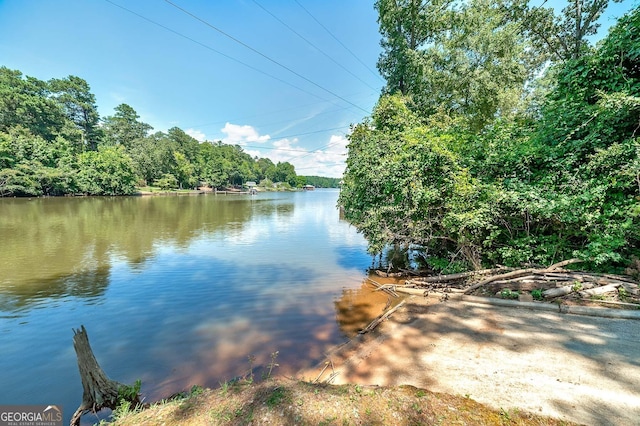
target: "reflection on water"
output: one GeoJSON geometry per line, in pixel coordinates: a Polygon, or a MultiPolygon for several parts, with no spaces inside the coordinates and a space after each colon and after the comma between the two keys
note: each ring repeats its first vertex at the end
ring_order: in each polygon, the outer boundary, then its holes
{"type": "MultiPolygon", "coordinates": [[[[279,350],[279,374],[291,374],[320,360],[328,348],[343,341],[366,316],[354,293],[361,285],[371,260],[362,237],[338,216],[336,191],[315,191],[311,193],[263,194],[254,197],[216,195],[169,197],[0,199],[0,404],[63,404],[66,422],[81,400],[82,391],[72,344],[72,329],[85,325],[98,360],[111,378],[129,383],[141,378],[147,399],[156,399],[198,383],[210,387],[247,371],[247,355],[256,355],[256,364],[267,364],[271,353],[279,350]],[[361,318],[355,322],[349,313],[361,318]]],[[[386,301],[385,296],[376,311],[375,301],[368,301],[375,317],[386,301]]]]}
{"type": "MultiPolygon", "coordinates": [[[[364,279],[359,288],[345,288],[342,292],[342,297],[335,302],[335,309],[340,330],[347,336],[354,336],[371,322],[375,318],[383,313],[388,306],[395,306],[401,299],[389,295],[382,291],[375,291],[376,287],[370,282],[371,278],[364,279]]],[[[378,286],[386,284],[398,284],[400,280],[393,278],[383,278],[375,276],[375,282],[378,286]]]]}

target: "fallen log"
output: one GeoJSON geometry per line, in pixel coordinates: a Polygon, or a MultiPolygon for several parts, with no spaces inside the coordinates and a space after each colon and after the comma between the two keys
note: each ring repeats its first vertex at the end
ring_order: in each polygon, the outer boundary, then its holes
{"type": "Polygon", "coordinates": [[[585,289],[589,289],[594,287],[594,284],[590,283],[581,284],[579,288],[574,284],[546,290],[542,293],[545,298],[553,298],[563,296],[571,293],[578,290],[585,289]]]}
{"type": "Polygon", "coordinates": [[[591,296],[602,295],[609,292],[616,292],[620,284],[610,284],[603,286],[597,287],[579,292],[580,296],[584,298],[588,298],[591,296]]]}
{"type": "Polygon", "coordinates": [[[420,272],[407,269],[405,269],[399,268],[399,271],[403,273],[408,276],[408,275],[419,276],[420,274],[420,272]]]}
{"type": "Polygon", "coordinates": [[[377,269],[373,272],[377,275],[381,277],[390,278],[399,278],[405,276],[405,272],[393,272],[395,273],[389,272],[385,272],[377,269]]]}
{"type": "Polygon", "coordinates": [[[541,279],[557,281],[570,281],[575,279],[575,276],[569,273],[549,272],[545,273],[541,273],[535,274],[534,275],[540,278],[541,279]]]}
{"type": "Polygon", "coordinates": [[[639,295],[640,293],[639,285],[630,283],[623,282],[620,286],[624,288],[627,293],[634,295],[639,295]]]}
{"type": "Polygon", "coordinates": [[[543,274],[554,271],[567,265],[581,262],[583,260],[574,258],[575,259],[569,259],[552,265],[546,268],[541,269],[533,268],[522,269],[509,272],[504,274],[491,276],[471,286],[465,290],[465,294],[469,294],[475,290],[485,285],[495,281],[515,278],[533,274],[543,274]]]}
{"type": "Polygon", "coordinates": [[[451,274],[416,278],[413,281],[428,283],[439,283],[444,282],[455,281],[473,276],[493,274],[503,271],[509,268],[503,267],[499,267],[501,268],[488,269],[451,274]]]}
{"type": "Polygon", "coordinates": [[[547,279],[557,281],[570,281],[584,283],[588,282],[597,284],[597,285],[620,284],[627,284],[633,286],[638,286],[634,282],[629,279],[619,279],[625,277],[614,275],[582,272],[566,273],[556,273],[549,272],[535,275],[538,279],[547,279]]]}
{"type": "Polygon", "coordinates": [[[495,281],[487,285],[487,289],[491,292],[494,293],[504,289],[509,289],[515,291],[531,291],[537,289],[541,289],[556,288],[556,282],[534,279],[528,279],[526,280],[511,280],[495,281]]]}
{"type": "Polygon", "coordinates": [[[611,279],[617,281],[621,281],[626,282],[637,285],[637,280],[636,280],[630,276],[626,275],[611,274],[601,273],[589,273],[589,275],[602,277],[611,279]]]}
{"type": "Polygon", "coordinates": [[[130,402],[133,408],[142,404],[141,403],[137,387],[128,386],[112,380],[108,378],[98,363],[90,346],[87,333],[85,327],[81,326],[80,330],[74,330],[73,343],[77,358],[78,365],[83,388],[83,397],[82,402],[72,417],[70,424],[72,426],[79,425],[82,415],[89,412],[97,412],[104,408],[116,409],[122,400],[130,402]]]}
{"type": "Polygon", "coordinates": [[[618,286],[624,283],[626,283],[625,282],[609,278],[598,276],[583,275],[582,280],[584,282],[590,282],[595,283],[602,286],[612,284],[618,285],[618,286]]]}
{"type": "Polygon", "coordinates": [[[427,295],[428,291],[424,289],[413,288],[409,287],[398,286],[394,286],[393,291],[402,293],[406,294],[422,296],[424,297],[427,295]]]}
{"type": "Polygon", "coordinates": [[[539,278],[545,277],[542,275],[526,275],[522,276],[507,280],[495,281],[504,283],[508,282],[529,281],[538,281],[538,277],[539,278]]]}
{"type": "Polygon", "coordinates": [[[449,282],[427,282],[415,280],[407,280],[402,284],[397,284],[399,285],[408,288],[433,289],[453,289],[463,291],[463,283],[449,282]]]}

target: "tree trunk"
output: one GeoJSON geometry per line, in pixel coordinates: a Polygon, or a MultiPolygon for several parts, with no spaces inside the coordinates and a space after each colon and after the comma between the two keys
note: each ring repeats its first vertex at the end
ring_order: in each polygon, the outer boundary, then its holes
{"type": "MultiPolygon", "coordinates": [[[[74,330],[73,342],[77,357],[78,365],[83,388],[83,398],[82,403],[75,412],[70,422],[71,426],[79,425],[82,415],[90,411],[96,412],[104,408],[114,409],[118,406],[119,400],[119,389],[127,386],[109,379],[99,365],[90,346],[87,333],[85,328],[82,325],[79,330],[74,330]]],[[[137,394],[129,401],[133,404],[140,404],[139,397],[137,394]]]]}

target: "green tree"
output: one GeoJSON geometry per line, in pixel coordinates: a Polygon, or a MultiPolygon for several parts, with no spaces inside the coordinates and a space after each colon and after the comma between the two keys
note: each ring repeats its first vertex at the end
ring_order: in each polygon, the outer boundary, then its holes
{"type": "Polygon", "coordinates": [[[333,178],[317,176],[304,176],[305,182],[304,184],[312,185],[318,188],[338,188],[340,184],[341,178],[333,178]]]}
{"type": "Polygon", "coordinates": [[[200,142],[194,138],[187,134],[181,129],[177,127],[173,127],[167,131],[167,137],[173,142],[174,142],[177,148],[176,149],[185,156],[187,160],[191,162],[195,162],[198,155],[200,142]]]}
{"type": "Polygon", "coordinates": [[[78,187],[81,192],[91,195],[126,195],[133,194],[135,190],[136,175],[134,170],[134,166],[132,161],[122,146],[102,146],[96,151],[87,151],[78,155],[78,187]]]}
{"type": "Polygon", "coordinates": [[[307,185],[307,180],[305,176],[297,176],[296,178],[296,182],[295,186],[299,188],[301,188],[306,185],[307,185]]]}
{"type": "Polygon", "coordinates": [[[143,138],[153,129],[152,126],[138,120],[140,118],[136,111],[130,106],[126,104],[120,104],[115,109],[115,115],[104,118],[104,140],[107,145],[122,145],[127,148],[131,147],[134,140],[143,138]]]}
{"type": "Polygon", "coordinates": [[[379,0],[374,3],[379,16],[378,21],[382,38],[381,44],[383,51],[378,62],[378,69],[387,82],[384,93],[394,93],[399,92],[404,95],[418,92],[422,89],[419,85],[423,70],[420,57],[420,51],[427,45],[434,42],[438,32],[444,29],[444,23],[446,16],[450,16],[449,6],[454,2],[450,0],[379,0]]]}
{"type": "Polygon", "coordinates": [[[275,168],[275,172],[272,180],[276,182],[285,182],[292,186],[296,187],[297,181],[297,177],[294,166],[287,162],[278,162],[275,168]]]}
{"type": "Polygon", "coordinates": [[[225,185],[228,181],[227,168],[225,164],[226,160],[222,157],[221,143],[204,142],[200,145],[199,153],[196,164],[197,175],[199,176],[200,181],[214,188],[219,188],[225,185]]]}
{"type": "Polygon", "coordinates": [[[420,119],[408,108],[406,98],[398,96],[382,97],[374,110],[371,122],[365,122],[354,127],[349,137],[349,155],[339,202],[345,209],[345,217],[352,222],[367,239],[371,253],[380,253],[387,245],[399,245],[407,247],[414,244],[433,247],[437,252],[466,248],[473,264],[478,262],[477,255],[468,245],[478,243],[456,239],[455,233],[463,232],[455,229],[465,220],[455,218],[456,208],[475,195],[468,172],[461,166],[457,155],[450,147],[454,145],[452,136],[435,132],[420,123],[420,119]]]}
{"type": "Polygon", "coordinates": [[[194,174],[195,171],[193,166],[186,157],[185,155],[178,151],[174,151],[173,154],[175,165],[174,169],[176,178],[181,189],[185,187],[189,188],[193,188],[195,185],[197,180],[194,174]]]}
{"type": "Polygon", "coordinates": [[[522,35],[520,25],[509,20],[505,11],[498,0],[474,0],[466,2],[455,8],[446,2],[422,2],[418,1],[400,2],[386,0],[376,2],[380,15],[380,30],[383,37],[382,44],[385,49],[378,64],[380,71],[387,80],[384,94],[400,93],[410,96],[416,110],[424,118],[435,116],[437,121],[442,121],[442,116],[456,119],[471,130],[478,130],[497,117],[510,116],[523,109],[526,83],[537,73],[544,61],[544,57],[532,53],[528,39],[522,35]]]}
{"type": "Polygon", "coordinates": [[[275,166],[271,159],[265,158],[258,158],[255,163],[256,176],[258,181],[262,180],[268,177],[272,178],[275,171],[275,166]]]}
{"type": "Polygon", "coordinates": [[[0,169],[3,177],[4,189],[0,192],[4,195],[60,195],[74,191],[73,150],[70,144],[62,137],[58,137],[52,141],[46,141],[42,137],[34,135],[27,129],[21,126],[17,126],[0,133],[0,169]]]}
{"type": "Polygon", "coordinates": [[[53,79],[48,82],[50,86],[53,98],[57,100],[62,106],[66,116],[82,133],[81,147],[78,151],[87,150],[96,150],[101,137],[101,130],[99,126],[99,114],[97,110],[95,95],[91,93],[89,84],[84,80],[75,76],[70,76],[63,79],[53,79]]]}
{"type": "MultiPolygon", "coordinates": [[[[563,62],[572,59],[577,59],[588,51],[589,43],[586,38],[595,34],[601,24],[597,22],[609,5],[610,0],[568,0],[566,7],[562,9],[561,14],[556,14],[553,8],[541,6],[529,6],[528,0],[515,0],[504,4],[513,22],[519,22],[524,30],[529,34],[537,51],[544,54],[553,61],[559,61],[563,62]]],[[[623,0],[612,0],[617,3],[623,0]]]]}
{"type": "Polygon", "coordinates": [[[21,126],[27,129],[33,134],[41,137],[46,140],[52,140],[62,133],[67,121],[63,110],[60,104],[50,97],[49,85],[45,82],[32,77],[23,78],[22,72],[15,70],[11,70],[3,66],[0,70],[0,131],[7,131],[10,127],[21,126]]]}
{"type": "Polygon", "coordinates": [[[477,268],[484,264],[549,264],[564,258],[579,256],[599,268],[619,267],[640,251],[640,120],[640,51],[640,9],[636,8],[620,20],[597,47],[555,66],[549,76],[552,81],[550,94],[540,102],[539,119],[535,121],[531,117],[500,115],[478,129],[458,125],[457,120],[439,121],[413,106],[413,98],[395,95],[381,97],[370,119],[354,127],[349,137],[349,153],[340,202],[345,208],[345,216],[368,238],[371,252],[378,253],[392,245],[422,249],[431,265],[447,266],[463,260],[467,267],[477,268]]]}
{"type": "Polygon", "coordinates": [[[154,185],[158,187],[163,190],[167,190],[176,189],[178,186],[178,181],[174,175],[169,173],[164,173],[162,177],[154,181],[154,185]]]}
{"type": "Polygon", "coordinates": [[[230,184],[235,185],[242,185],[245,181],[255,180],[254,160],[250,155],[244,152],[240,146],[236,145],[226,145],[222,144],[218,146],[221,151],[223,159],[221,162],[223,166],[224,173],[227,174],[230,184]]]}
{"type": "Polygon", "coordinates": [[[0,196],[38,196],[43,194],[39,186],[36,175],[33,170],[27,164],[20,164],[11,169],[0,169],[0,196]]]}
{"type": "Polygon", "coordinates": [[[143,138],[134,139],[127,151],[133,160],[137,174],[143,180],[149,184],[159,178],[165,173],[173,172],[176,166],[174,154],[178,149],[178,144],[162,132],[157,132],[143,138]]]}

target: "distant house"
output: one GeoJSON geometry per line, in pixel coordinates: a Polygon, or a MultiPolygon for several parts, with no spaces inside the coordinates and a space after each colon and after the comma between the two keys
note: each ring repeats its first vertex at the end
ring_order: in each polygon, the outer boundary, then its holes
{"type": "Polygon", "coordinates": [[[249,181],[245,183],[245,186],[249,188],[249,193],[253,195],[257,194],[257,190],[256,186],[257,186],[256,182],[252,181],[249,181]]]}
{"type": "Polygon", "coordinates": [[[304,185],[303,189],[306,191],[311,191],[315,190],[315,186],[311,185],[304,185]]]}

